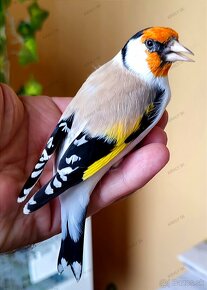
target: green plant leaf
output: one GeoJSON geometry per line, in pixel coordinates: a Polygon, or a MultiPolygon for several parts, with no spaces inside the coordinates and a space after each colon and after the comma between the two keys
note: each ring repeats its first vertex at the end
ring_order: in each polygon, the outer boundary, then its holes
{"type": "Polygon", "coordinates": [[[19,61],[19,62],[21,65],[25,65],[30,63],[38,61],[37,48],[37,46],[35,38],[31,37],[29,38],[27,38],[23,44],[21,49],[20,50],[18,55],[19,61]]]}
{"type": "Polygon", "coordinates": [[[25,39],[26,38],[33,37],[34,35],[34,31],[32,26],[29,22],[23,21],[21,21],[18,26],[17,30],[20,35],[25,39]]]}
{"type": "Polygon", "coordinates": [[[20,95],[30,96],[34,96],[41,95],[42,93],[42,85],[32,77],[23,87],[21,87],[18,93],[20,95]]]}
{"type": "Polygon", "coordinates": [[[5,25],[5,13],[4,9],[1,9],[1,4],[0,6],[0,28],[4,27],[5,25]]]}
{"type": "Polygon", "coordinates": [[[11,3],[11,0],[0,0],[0,28],[4,26],[5,24],[5,16],[6,10],[11,3]]]}
{"type": "Polygon", "coordinates": [[[42,27],[43,23],[48,16],[49,14],[49,12],[40,8],[40,6],[36,3],[38,2],[35,2],[29,6],[28,9],[30,17],[31,25],[32,26],[34,30],[40,30],[42,27]]]}

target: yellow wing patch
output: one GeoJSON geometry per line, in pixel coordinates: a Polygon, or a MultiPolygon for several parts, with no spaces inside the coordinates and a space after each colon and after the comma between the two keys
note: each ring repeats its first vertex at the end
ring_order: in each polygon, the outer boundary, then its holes
{"type": "MultiPolygon", "coordinates": [[[[131,124],[130,129],[126,124],[122,123],[119,122],[112,127],[106,134],[109,138],[117,140],[117,146],[118,146],[123,143],[126,138],[133,132],[137,130],[139,128],[142,117],[141,115],[136,122],[132,125],[131,124]]],[[[147,109],[148,111],[148,108],[147,109]]]]}
{"type": "Polygon", "coordinates": [[[128,144],[123,143],[122,145],[118,146],[116,146],[114,150],[104,157],[103,157],[99,160],[95,162],[90,166],[88,168],[84,173],[83,178],[83,180],[85,180],[92,176],[94,174],[107,164],[121,152],[127,145],[128,144]]]}

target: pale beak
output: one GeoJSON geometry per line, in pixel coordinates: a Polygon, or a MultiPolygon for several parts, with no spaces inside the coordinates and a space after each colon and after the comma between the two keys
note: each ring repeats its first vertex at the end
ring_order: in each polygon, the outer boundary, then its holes
{"type": "Polygon", "coordinates": [[[169,62],[182,61],[191,62],[195,62],[192,59],[184,55],[183,53],[194,55],[193,52],[188,49],[179,43],[177,40],[173,39],[173,40],[169,42],[169,43],[164,51],[165,55],[165,60],[169,62]]]}

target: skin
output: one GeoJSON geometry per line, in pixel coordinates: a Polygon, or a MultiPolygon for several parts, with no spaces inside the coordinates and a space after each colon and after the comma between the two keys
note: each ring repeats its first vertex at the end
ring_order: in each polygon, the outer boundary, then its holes
{"type": "MultiPolygon", "coordinates": [[[[0,89],[0,234],[0,252],[6,252],[38,242],[48,238],[60,232],[60,208],[59,199],[57,198],[36,212],[26,216],[22,213],[23,205],[16,202],[19,193],[24,183],[31,172],[49,136],[65,108],[71,99],[67,98],[42,96],[36,97],[18,97],[8,86],[0,84],[0,89]]],[[[156,174],[165,166],[169,159],[169,152],[166,147],[167,139],[164,129],[167,122],[167,113],[165,112],[159,123],[135,150],[128,155],[117,167],[110,170],[99,183],[92,194],[88,210],[88,215],[91,215],[114,202],[125,197],[136,190],[144,186],[156,174]]],[[[52,161],[49,161],[41,178],[35,187],[35,191],[42,187],[52,174],[52,161]]]]}

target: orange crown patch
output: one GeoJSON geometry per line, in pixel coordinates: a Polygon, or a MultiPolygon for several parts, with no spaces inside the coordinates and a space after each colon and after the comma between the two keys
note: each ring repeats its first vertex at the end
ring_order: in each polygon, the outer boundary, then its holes
{"type": "Polygon", "coordinates": [[[153,27],[144,31],[142,38],[141,37],[142,42],[144,42],[148,39],[152,39],[161,43],[167,42],[169,39],[173,38],[178,39],[178,33],[172,29],[171,28],[163,27],[153,27]]]}

